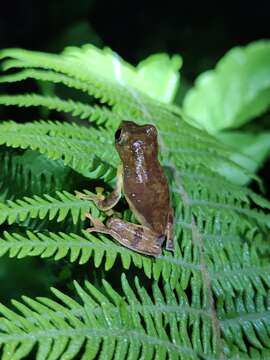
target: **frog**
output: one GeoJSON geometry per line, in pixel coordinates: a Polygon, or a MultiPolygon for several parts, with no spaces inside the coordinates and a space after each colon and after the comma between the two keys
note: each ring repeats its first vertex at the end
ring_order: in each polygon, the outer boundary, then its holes
{"type": "Polygon", "coordinates": [[[121,161],[117,169],[116,185],[113,191],[106,198],[102,193],[101,188],[96,195],[89,195],[81,193],[77,193],[78,197],[95,202],[96,206],[102,211],[109,215],[113,215],[113,209],[119,201],[123,193],[124,197],[136,219],[139,224],[132,223],[117,217],[111,216],[104,224],[99,218],[95,218],[89,213],[84,214],[94,226],[87,229],[87,231],[107,234],[111,236],[122,245],[141,254],[157,257],[161,255],[162,246],[166,238],[166,250],[174,251],[173,230],[173,210],[170,203],[170,196],[168,182],[163,169],[158,158],[158,133],[156,127],[151,124],[139,125],[132,121],[126,120],[122,121],[115,133],[115,147],[119,155],[121,161]]]}

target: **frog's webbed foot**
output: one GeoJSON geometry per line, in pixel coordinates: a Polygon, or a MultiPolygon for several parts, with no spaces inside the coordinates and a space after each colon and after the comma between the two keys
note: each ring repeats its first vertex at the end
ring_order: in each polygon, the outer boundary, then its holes
{"type": "Polygon", "coordinates": [[[95,195],[85,194],[81,192],[77,191],[75,191],[76,196],[77,198],[86,200],[90,201],[94,201],[97,206],[99,202],[104,200],[105,198],[106,197],[102,194],[104,190],[104,189],[100,187],[96,187],[97,194],[95,195]]]}
{"type": "Polygon", "coordinates": [[[174,251],[174,243],[172,239],[167,239],[166,242],[166,250],[173,251],[174,251]]]}
{"type": "Polygon", "coordinates": [[[166,250],[173,251],[174,251],[173,231],[173,211],[171,208],[168,215],[166,231],[166,250]]]}
{"type": "Polygon", "coordinates": [[[160,236],[156,239],[156,243],[160,248],[163,244],[165,239],[165,237],[166,236],[162,235],[160,236]]]}

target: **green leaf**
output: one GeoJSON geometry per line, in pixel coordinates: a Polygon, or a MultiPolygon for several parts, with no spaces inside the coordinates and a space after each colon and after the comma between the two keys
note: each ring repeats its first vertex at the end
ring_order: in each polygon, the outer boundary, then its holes
{"type": "MultiPolygon", "coordinates": [[[[254,134],[249,132],[230,131],[217,133],[217,138],[221,140],[221,141],[235,149],[236,152],[230,156],[230,159],[241,166],[251,172],[255,173],[259,168],[270,153],[270,132],[263,132],[258,134],[254,134]]],[[[233,171],[229,170],[231,172],[226,176],[230,176],[233,182],[240,184],[244,184],[249,181],[249,177],[237,170],[233,171]]]]}
{"type": "Polygon", "coordinates": [[[171,58],[166,54],[157,54],[150,56],[146,59],[138,64],[137,68],[132,66],[119,57],[120,56],[107,47],[101,50],[92,45],[88,45],[83,47],[81,52],[79,53],[77,48],[67,48],[64,53],[65,56],[74,56],[78,61],[81,61],[91,67],[95,66],[96,73],[109,80],[124,85],[128,87],[129,85],[158,100],[166,102],[171,102],[176,92],[179,82],[179,76],[178,72],[182,63],[181,57],[176,55],[171,58]]]}
{"type": "Polygon", "coordinates": [[[269,109],[270,101],[270,40],[265,40],[252,43],[245,47],[236,47],[229,51],[218,63],[215,69],[206,72],[200,75],[195,82],[195,86],[188,91],[184,100],[184,109],[187,114],[209,132],[214,134],[221,130],[228,128],[236,128],[244,124],[269,109]]]}
{"type": "Polygon", "coordinates": [[[179,70],[182,65],[182,60],[180,56],[175,55],[171,58],[166,54],[156,54],[150,56],[144,60],[139,63],[137,67],[139,80],[137,86],[140,90],[145,92],[149,95],[158,100],[169,103],[173,101],[180,83],[180,75],[179,70]]]}

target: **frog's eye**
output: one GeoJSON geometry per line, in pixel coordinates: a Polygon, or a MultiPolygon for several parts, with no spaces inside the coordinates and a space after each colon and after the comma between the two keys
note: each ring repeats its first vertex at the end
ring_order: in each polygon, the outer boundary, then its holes
{"type": "Polygon", "coordinates": [[[123,133],[122,128],[119,128],[115,133],[115,142],[119,144],[121,143],[123,137],[123,133]]]}

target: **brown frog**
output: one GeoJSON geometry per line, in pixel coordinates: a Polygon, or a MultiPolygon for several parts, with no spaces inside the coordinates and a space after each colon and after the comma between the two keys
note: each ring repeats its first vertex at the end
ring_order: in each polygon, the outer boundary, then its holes
{"type": "Polygon", "coordinates": [[[135,217],[141,225],[134,224],[121,219],[112,217],[107,221],[105,226],[99,219],[95,219],[89,214],[85,214],[95,226],[87,229],[90,232],[98,232],[108,234],[123,245],[137,252],[148,255],[157,256],[161,254],[161,247],[166,237],[166,249],[173,250],[172,226],[173,224],[173,212],[170,206],[170,201],[168,183],[158,159],[157,129],[152,125],[138,125],[130,121],[123,121],[115,134],[115,145],[121,159],[121,165],[119,165],[117,173],[117,182],[115,190],[105,199],[103,195],[89,196],[84,194],[78,193],[78,197],[94,201],[99,209],[111,215],[112,209],[120,199],[122,191],[135,217]]]}

